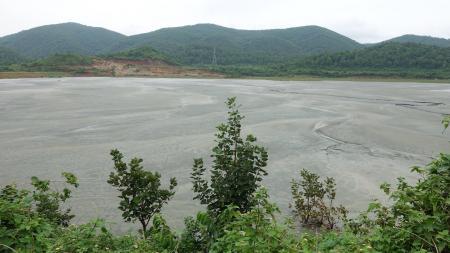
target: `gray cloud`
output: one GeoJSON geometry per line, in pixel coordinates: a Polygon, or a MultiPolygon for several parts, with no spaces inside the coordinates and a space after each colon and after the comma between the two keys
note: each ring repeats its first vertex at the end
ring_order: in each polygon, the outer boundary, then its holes
{"type": "Polygon", "coordinates": [[[307,25],[320,25],[350,37],[360,42],[376,42],[404,34],[416,34],[450,38],[450,16],[448,12],[450,8],[450,0],[363,0],[316,0],[312,1],[298,0],[193,0],[130,0],[126,1],[110,0],[41,0],[37,1],[23,0],[0,0],[0,36],[6,35],[37,26],[71,21],[93,26],[99,26],[129,35],[151,31],[161,28],[200,23],[213,23],[224,26],[245,29],[259,29],[282,28],[307,25]]]}

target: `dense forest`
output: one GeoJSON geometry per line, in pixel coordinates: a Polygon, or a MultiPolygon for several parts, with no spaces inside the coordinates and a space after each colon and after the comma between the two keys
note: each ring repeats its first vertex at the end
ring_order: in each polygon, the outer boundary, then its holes
{"type": "Polygon", "coordinates": [[[396,43],[390,42],[358,50],[313,56],[302,59],[295,63],[284,65],[278,70],[285,71],[289,74],[307,74],[331,76],[368,76],[372,75],[379,76],[394,76],[418,78],[437,78],[446,79],[450,78],[450,48],[445,48],[412,43],[396,43]]]}
{"type": "Polygon", "coordinates": [[[108,59],[128,60],[137,61],[144,61],[157,60],[172,64],[176,64],[175,61],[166,55],[152,48],[147,46],[143,46],[143,47],[136,48],[128,50],[115,53],[108,54],[100,57],[102,57],[108,59]]]}
{"type": "Polygon", "coordinates": [[[169,64],[205,69],[231,77],[286,77],[307,76],[331,78],[342,77],[395,78],[450,79],[450,45],[446,39],[423,36],[409,35],[401,36],[382,43],[363,45],[335,32],[319,26],[308,26],[282,29],[260,30],[245,30],[233,29],[210,24],[203,24],[161,29],[153,32],[129,36],[122,35],[105,29],[86,26],[74,23],[65,23],[38,27],[0,38],[0,71],[38,71],[59,72],[59,75],[83,75],[86,71],[93,75],[111,75],[112,71],[98,71],[89,66],[93,59],[141,61],[146,61],[149,65],[153,61],[162,61],[169,64]]]}
{"type": "Polygon", "coordinates": [[[388,42],[409,43],[415,43],[429,45],[443,47],[450,47],[450,39],[439,38],[428,36],[422,36],[407,34],[409,35],[405,35],[394,38],[387,41],[388,42]]]}
{"type": "MultiPolygon", "coordinates": [[[[293,59],[285,63],[269,64],[256,64],[228,65],[214,64],[196,65],[195,67],[205,69],[224,74],[229,77],[294,77],[299,76],[332,77],[371,77],[375,78],[382,77],[407,78],[436,79],[450,79],[450,47],[441,47],[412,43],[403,43],[388,42],[356,50],[333,53],[327,53],[293,59]]],[[[7,71],[50,71],[66,72],[72,74],[82,74],[86,71],[103,75],[107,75],[111,73],[94,71],[91,65],[95,59],[137,61],[150,63],[160,61],[172,65],[185,65],[166,54],[147,46],[142,47],[98,56],[86,56],[74,54],[56,54],[42,59],[28,60],[7,49],[2,51],[0,47],[0,54],[5,55],[5,63],[0,65],[0,70],[7,71]]],[[[247,56],[238,54],[238,58],[247,56]]],[[[258,57],[252,59],[258,62],[258,57]]],[[[231,59],[234,55],[227,55],[231,59]]]]}
{"type": "Polygon", "coordinates": [[[334,52],[353,49],[362,47],[362,45],[344,36],[322,27],[310,26],[283,29],[261,30],[241,30],[228,28],[210,24],[202,24],[162,29],[152,32],[130,36],[126,36],[115,32],[100,28],[86,26],[74,23],[63,23],[38,27],[0,38],[0,45],[17,51],[30,58],[38,58],[47,57],[55,53],[64,54],[68,53],[86,55],[108,54],[144,46],[149,46],[169,56],[173,59],[183,64],[208,64],[212,62],[213,53],[215,47],[218,64],[264,64],[283,61],[283,59],[325,52],[334,52]]]}
{"type": "Polygon", "coordinates": [[[240,66],[212,66],[211,68],[235,77],[244,76],[259,76],[263,77],[278,76],[297,76],[302,75],[324,77],[391,77],[412,78],[435,79],[450,79],[450,48],[446,48],[413,43],[401,43],[387,42],[381,44],[361,49],[330,54],[321,54],[302,58],[283,64],[240,66]]]}
{"type": "Polygon", "coordinates": [[[444,48],[434,46],[430,46],[413,43],[384,43],[379,45],[358,50],[335,53],[336,54],[325,54],[304,58],[294,65],[301,67],[334,68],[406,68],[429,69],[450,69],[450,47],[444,48]]]}
{"type": "Polygon", "coordinates": [[[166,54],[184,64],[211,64],[214,52],[216,51],[217,64],[223,65],[242,64],[266,64],[283,61],[297,57],[326,52],[335,52],[359,48],[363,46],[346,37],[325,28],[316,26],[308,26],[284,29],[262,30],[241,30],[228,28],[210,24],[199,24],[197,25],[162,29],[149,33],[132,36],[116,45],[112,50],[121,50],[142,45],[148,45],[166,54]]]}
{"type": "Polygon", "coordinates": [[[24,61],[26,59],[18,53],[10,49],[4,47],[0,47],[0,66],[1,66],[19,63],[24,61]]]}
{"type": "MultiPolygon", "coordinates": [[[[425,167],[413,167],[412,172],[418,175],[418,181],[411,185],[402,178],[398,179],[397,185],[382,184],[380,188],[390,199],[389,205],[385,205],[378,201],[371,202],[366,211],[355,217],[349,217],[347,208],[336,203],[336,184],[333,178],[324,178],[306,169],[301,169],[298,177],[294,175],[290,186],[292,218],[283,221],[278,208],[271,200],[262,183],[269,172],[266,167],[269,160],[268,151],[257,142],[257,138],[253,135],[241,136],[242,117],[235,97],[225,102],[228,107],[228,120],[217,127],[215,145],[212,149],[213,164],[207,166],[201,158],[194,159],[191,174],[194,196],[206,208],[193,217],[186,217],[184,230],[177,234],[170,228],[160,211],[176,194],[177,180],[171,177],[166,184],[161,183],[162,175],[142,167],[143,159],[137,157],[125,162],[123,153],[116,149],[111,150],[112,170],[106,181],[119,192],[118,210],[125,221],[139,224],[140,229],[136,233],[120,235],[114,234],[107,228],[106,221],[100,219],[84,224],[72,224],[74,216],[67,207],[67,202],[79,186],[77,176],[66,171],[62,176],[67,185],[61,189],[54,188],[52,182],[35,177],[31,178],[32,190],[21,189],[13,185],[2,186],[0,190],[0,252],[254,252],[428,252],[445,253],[450,252],[450,197],[448,193],[450,182],[450,154],[442,154],[425,167]]],[[[449,125],[450,116],[441,121],[446,129],[449,125]]]]}
{"type": "Polygon", "coordinates": [[[103,28],[85,26],[75,23],[62,23],[64,24],[48,25],[34,28],[0,38],[0,46],[6,47],[16,51],[29,58],[41,58],[50,56],[54,54],[66,54],[68,53],[84,55],[93,55],[97,54],[106,48],[110,47],[122,39],[126,38],[126,36],[103,28]]]}

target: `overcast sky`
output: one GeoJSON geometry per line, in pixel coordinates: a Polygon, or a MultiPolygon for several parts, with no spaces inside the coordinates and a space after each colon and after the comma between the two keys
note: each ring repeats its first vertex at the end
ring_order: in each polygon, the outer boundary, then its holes
{"type": "Polygon", "coordinates": [[[65,22],[75,22],[91,26],[99,26],[125,34],[130,35],[152,31],[160,28],[202,23],[212,23],[233,28],[248,29],[259,29],[282,28],[309,25],[320,25],[345,35],[360,42],[376,42],[404,34],[410,34],[429,35],[439,37],[450,38],[450,0],[220,0],[78,0],[0,0],[0,36],[6,35],[37,26],[65,22]]]}

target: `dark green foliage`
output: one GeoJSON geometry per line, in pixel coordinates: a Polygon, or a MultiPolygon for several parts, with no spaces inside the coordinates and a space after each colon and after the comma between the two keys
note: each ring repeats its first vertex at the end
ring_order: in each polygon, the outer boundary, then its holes
{"type": "Polygon", "coordinates": [[[410,185],[403,178],[399,178],[395,190],[388,184],[381,185],[381,189],[389,196],[393,203],[389,206],[384,206],[378,202],[370,203],[367,213],[363,213],[359,219],[348,224],[357,233],[366,235],[369,239],[376,250],[383,252],[433,252],[450,252],[450,159],[450,154],[441,154],[439,158],[434,160],[427,166],[423,168],[415,167],[411,170],[421,176],[416,185],[410,185]]]}
{"type": "MultiPolygon", "coordinates": [[[[58,227],[65,227],[74,216],[70,214],[70,209],[61,210],[61,206],[71,195],[71,190],[65,187],[62,192],[50,189],[50,180],[40,180],[36,177],[32,177],[33,191],[23,190],[18,189],[13,185],[8,185],[2,188],[0,192],[0,244],[16,249],[27,251],[32,251],[45,252],[58,227]]],[[[73,174],[64,172],[63,176],[66,180],[67,184],[74,187],[78,187],[77,179],[73,174]]]]}
{"type": "Polygon", "coordinates": [[[361,47],[360,44],[346,37],[324,28],[316,26],[309,26],[284,29],[262,30],[241,30],[228,28],[210,24],[200,24],[196,25],[161,29],[153,32],[131,36],[116,45],[115,50],[122,50],[144,45],[148,45],[164,53],[183,64],[211,64],[215,47],[216,51],[217,63],[221,65],[240,64],[265,64],[284,61],[292,58],[311,54],[349,50],[361,47]]]}
{"type": "MultiPolygon", "coordinates": [[[[71,190],[65,187],[61,192],[50,189],[50,180],[41,180],[34,176],[31,178],[34,189],[31,195],[34,201],[36,208],[36,212],[42,217],[59,225],[67,226],[74,215],[70,214],[70,209],[61,210],[61,206],[71,195],[71,190]]],[[[67,184],[72,186],[76,188],[78,185],[77,178],[71,173],[64,172],[62,175],[65,179],[67,184]]]]}
{"type": "Polygon", "coordinates": [[[291,183],[291,192],[294,200],[291,207],[295,215],[300,221],[302,225],[321,228],[334,229],[339,221],[346,221],[348,211],[342,206],[335,207],[333,202],[336,196],[336,185],[334,179],[327,177],[323,182],[319,182],[320,176],[305,169],[300,170],[301,179],[297,181],[293,179],[291,183]]]}
{"type": "Polygon", "coordinates": [[[450,48],[443,48],[418,44],[408,43],[394,43],[390,42],[351,51],[341,52],[330,54],[329,53],[295,59],[283,64],[259,65],[207,66],[211,70],[219,72],[231,77],[279,77],[302,76],[335,77],[383,77],[406,78],[439,79],[450,79],[450,48]]]}
{"type": "Polygon", "coordinates": [[[25,251],[32,251],[43,252],[47,247],[47,238],[52,237],[55,228],[55,224],[50,222],[33,211],[33,201],[28,191],[18,189],[14,186],[9,185],[1,189],[0,196],[0,252],[9,252],[8,248],[25,251]]]}
{"type": "Polygon", "coordinates": [[[409,35],[404,35],[399,37],[393,38],[387,41],[388,42],[410,43],[414,43],[428,45],[442,47],[450,47],[450,39],[439,38],[428,36],[422,36],[407,34],[409,35]]]}
{"type": "Polygon", "coordinates": [[[121,199],[119,209],[123,212],[122,216],[126,222],[133,222],[137,220],[141,223],[143,237],[147,237],[147,228],[152,217],[161,211],[161,209],[175,194],[174,189],[177,184],[176,178],[170,178],[170,184],[168,189],[162,189],[160,180],[161,176],[158,172],[154,172],[144,170],[141,164],[143,160],[139,158],[132,158],[128,165],[124,162],[122,153],[116,149],[110,152],[114,165],[115,172],[111,172],[108,183],[117,188],[120,192],[119,198],[121,199]]]}
{"type": "Polygon", "coordinates": [[[241,30],[228,28],[210,24],[202,24],[172,28],[167,28],[152,32],[128,37],[105,29],[86,26],[74,23],[65,23],[38,27],[0,38],[0,45],[21,52],[25,57],[36,58],[46,57],[56,53],[72,53],[86,55],[106,54],[144,46],[150,46],[183,64],[211,64],[214,48],[216,48],[217,64],[263,64],[281,62],[288,58],[292,59],[301,56],[326,52],[334,52],[354,49],[362,47],[362,45],[344,36],[322,27],[314,26],[299,27],[284,29],[260,30],[241,30]]]}
{"type": "Polygon", "coordinates": [[[68,53],[86,55],[93,55],[97,54],[121,40],[126,38],[126,36],[106,29],[86,26],[75,23],[61,23],[63,24],[48,25],[34,28],[0,38],[0,45],[14,50],[21,53],[26,57],[33,58],[38,58],[47,57],[54,54],[66,54],[68,53]]]}
{"type": "Polygon", "coordinates": [[[88,66],[93,62],[91,57],[72,54],[56,54],[44,59],[38,60],[28,63],[22,64],[20,68],[24,70],[35,71],[66,71],[74,69],[72,68],[77,68],[81,66],[88,66]]]}
{"type": "Polygon", "coordinates": [[[225,233],[215,241],[211,248],[211,252],[300,252],[301,248],[294,233],[287,227],[277,223],[275,215],[279,213],[278,207],[268,201],[268,195],[266,189],[262,188],[255,192],[254,201],[254,206],[246,212],[239,212],[235,207],[231,206],[222,214],[233,217],[227,219],[232,221],[224,224],[225,233]]]}
{"type": "Polygon", "coordinates": [[[299,75],[329,77],[353,77],[357,76],[368,77],[400,77],[398,78],[450,79],[450,47],[446,48],[410,43],[385,43],[361,49],[330,54],[329,53],[300,58],[285,64],[275,64],[263,66],[219,66],[211,67],[211,69],[225,74],[231,77],[250,76],[294,76],[299,75]]]}
{"type": "Polygon", "coordinates": [[[209,210],[215,213],[219,213],[225,209],[230,205],[236,206],[240,212],[245,212],[251,209],[252,203],[252,197],[254,193],[259,186],[263,176],[267,175],[265,168],[267,164],[268,156],[266,150],[262,147],[255,144],[257,138],[249,134],[244,140],[241,136],[241,121],[244,117],[240,113],[236,102],[236,98],[229,98],[227,102],[228,110],[228,122],[217,126],[218,133],[216,133],[216,145],[212,151],[213,164],[211,170],[211,178],[209,183],[204,177],[206,170],[201,159],[195,159],[191,177],[193,181],[193,189],[196,194],[194,199],[199,199],[202,204],[206,204],[209,210]]]}
{"type": "Polygon", "coordinates": [[[156,252],[176,252],[178,245],[178,239],[174,232],[172,232],[170,228],[167,224],[165,220],[160,214],[156,214],[152,221],[152,226],[148,232],[148,239],[150,243],[152,250],[156,252]]]}
{"type": "Polygon", "coordinates": [[[182,253],[203,252],[207,252],[214,240],[214,238],[217,238],[222,231],[217,226],[215,221],[208,212],[198,212],[195,218],[191,217],[187,217],[185,220],[185,228],[180,238],[180,243],[179,247],[178,252],[182,253]]]}
{"type": "Polygon", "coordinates": [[[114,241],[113,236],[107,229],[103,221],[101,220],[98,220],[77,226],[71,226],[62,230],[60,235],[53,241],[50,247],[50,251],[55,252],[107,252],[114,249],[114,241]]]}
{"type": "Polygon", "coordinates": [[[300,240],[299,244],[301,245],[302,252],[312,253],[321,252],[349,252],[372,253],[379,252],[374,249],[366,237],[356,235],[348,231],[337,231],[331,230],[313,234],[307,232],[300,235],[300,240]]]}
{"type": "Polygon", "coordinates": [[[164,55],[163,53],[159,52],[152,48],[147,46],[137,48],[128,50],[115,53],[106,55],[105,58],[110,59],[130,60],[135,61],[155,61],[157,60],[169,63],[172,63],[168,56],[164,55]]]}
{"type": "Polygon", "coordinates": [[[16,64],[21,62],[25,60],[26,59],[17,52],[8,48],[2,47],[0,47],[0,66],[3,66],[12,64],[16,64]]]}
{"type": "Polygon", "coordinates": [[[450,48],[443,48],[411,43],[384,43],[382,44],[358,50],[343,52],[332,54],[325,54],[309,57],[304,59],[299,62],[299,66],[306,67],[322,67],[345,68],[376,68],[429,69],[450,69],[450,48]]]}

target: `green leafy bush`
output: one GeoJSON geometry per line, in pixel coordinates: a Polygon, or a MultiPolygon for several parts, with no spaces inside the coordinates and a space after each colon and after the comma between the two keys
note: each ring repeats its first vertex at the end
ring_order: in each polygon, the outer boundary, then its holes
{"type": "Polygon", "coordinates": [[[175,177],[170,179],[169,189],[162,189],[160,180],[161,176],[158,172],[152,172],[144,170],[141,164],[143,160],[139,158],[133,158],[128,165],[123,161],[123,154],[115,148],[110,153],[113,159],[115,172],[111,172],[107,182],[118,189],[121,193],[119,197],[121,200],[118,208],[122,211],[122,216],[126,222],[133,222],[137,220],[141,223],[143,236],[146,237],[148,226],[153,216],[161,211],[161,209],[175,194],[174,189],[177,184],[175,177]]]}
{"type": "Polygon", "coordinates": [[[336,207],[333,202],[336,197],[336,185],[334,179],[327,177],[323,182],[319,182],[320,176],[305,169],[300,170],[301,180],[297,181],[293,179],[291,182],[291,191],[294,201],[290,206],[293,210],[295,217],[299,219],[302,224],[306,226],[317,227],[324,227],[327,229],[334,229],[339,221],[346,221],[348,211],[341,205],[336,207]]]}
{"type": "MultiPolygon", "coordinates": [[[[70,198],[71,194],[71,190],[68,188],[64,188],[62,192],[51,190],[49,180],[41,180],[34,176],[31,179],[34,189],[31,196],[32,196],[36,208],[36,212],[42,217],[59,225],[67,226],[74,215],[70,214],[70,209],[61,210],[61,206],[66,200],[70,198]]],[[[71,173],[64,172],[62,174],[67,184],[76,188],[79,186],[77,180],[76,176],[71,173]]]]}
{"type": "Polygon", "coordinates": [[[254,200],[254,204],[248,212],[240,212],[239,209],[233,206],[229,206],[227,210],[222,215],[232,216],[231,222],[224,225],[224,235],[218,238],[211,247],[211,252],[299,252],[301,247],[296,236],[288,227],[278,224],[276,220],[275,215],[279,213],[278,207],[274,204],[269,202],[267,192],[265,188],[261,188],[255,193],[254,200]]]}
{"type": "Polygon", "coordinates": [[[40,216],[37,212],[33,211],[33,200],[28,191],[23,190],[19,190],[14,186],[9,185],[2,188],[0,195],[0,252],[8,252],[8,249],[14,249],[18,251],[31,252],[45,252],[49,244],[49,240],[53,237],[56,226],[55,224],[40,216]]]}
{"type": "Polygon", "coordinates": [[[235,97],[227,99],[228,110],[228,122],[217,127],[216,141],[217,145],[212,150],[213,165],[211,169],[211,178],[209,183],[204,177],[206,170],[202,159],[195,159],[191,177],[193,181],[193,189],[196,195],[193,199],[199,199],[201,203],[207,205],[209,211],[217,214],[224,210],[230,205],[236,206],[238,210],[244,212],[250,210],[252,206],[252,198],[254,193],[258,188],[263,176],[267,175],[265,168],[267,166],[268,154],[264,147],[259,146],[255,144],[257,139],[252,135],[248,135],[244,140],[241,135],[241,121],[244,117],[239,112],[235,97]]]}
{"type": "Polygon", "coordinates": [[[434,160],[427,166],[423,168],[415,167],[411,170],[421,176],[416,185],[410,185],[403,178],[399,178],[395,190],[388,184],[384,184],[380,187],[389,197],[393,203],[389,206],[384,206],[378,202],[374,202],[370,204],[367,212],[362,214],[358,219],[350,222],[349,227],[357,234],[361,234],[367,236],[376,250],[383,252],[450,252],[450,237],[449,233],[450,227],[450,154],[441,154],[440,157],[434,160]]]}

